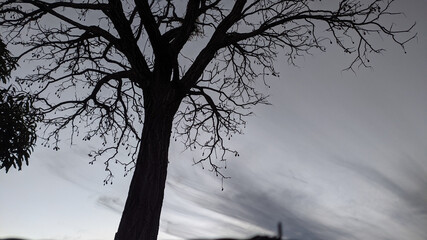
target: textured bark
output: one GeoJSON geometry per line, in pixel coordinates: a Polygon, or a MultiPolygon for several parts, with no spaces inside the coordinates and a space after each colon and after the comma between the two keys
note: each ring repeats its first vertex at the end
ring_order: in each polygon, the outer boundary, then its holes
{"type": "Polygon", "coordinates": [[[145,120],[142,135],[142,139],[134,173],[119,228],[115,236],[115,240],[153,240],[157,239],[161,211],[167,174],[168,154],[173,117],[179,105],[174,101],[169,100],[164,97],[163,101],[154,101],[146,100],[145,120]]]}

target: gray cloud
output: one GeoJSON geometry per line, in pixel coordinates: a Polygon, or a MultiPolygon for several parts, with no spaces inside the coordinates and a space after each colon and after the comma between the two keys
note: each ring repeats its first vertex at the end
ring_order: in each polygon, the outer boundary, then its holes
{"type": "Polygon", "coordinates": [[[124,203],[122,202],[120,198],[116,197],[105,196],[101,196],[96,200],[97,205],[101,206],[115,213],[120,214],[122,213],[124,207],[124,203]]]}
{"type": "MultiPolygon", "coordinates": [[[[256,226],[267,231],[265,233],[275,234],[277,222],[282,222],[284,236],[290,238],[311,240],[334,239],[357,239],[349,233],[334,227],[310,218],[310,214],[307,214],[307,210],[304,210],[304,206],[310,209],[316,204],[310,197],[303,192],[299,192],[292,189],[281,188],[266,185],[264,190],[257,188],[252,179],[240,179],[227,182],[225,193],[217,194],[213,194],[204,190],[203,186],[192,183],[179,183],[170,181],[168,186],[181,198],[185,198],[193,203],[203,209],[207,209],[211,212],[217,213],[222,216],[239,220],[233,223],[226,221],[221,222],[217,220],[216,224],[218,229],[227,229],[242,234],[246,237],[256,234],[261,234],[261,232],[251,231],[250,226],[256,226]]],[[[182,237],[205,237],[199,234],[207,233],[205,229],[195,229],[184,225],[180,225],[173,227],[174,223],[169,221],[168,226],[168,231],[172,234],[182,237]]],[[[187,217],[194,219],[194,214],[188,209],[183,209],[180,214],[188,214],[187,217]]],[[[206,220],[210,216],[201,216],[206,220]]],[[[175,211],[178,208],[174,206],[175,211]]]]}
{"type": "MultiPolygon", "coordinates": [[[[427,230],[421,226],[427,226],[427,192],[424,190],[427,189],[427,174],[421,164],[408,156],[404,156],[399,163],[400,167],[398,172],[388,173],[384,170],[374,168],[361,162],[349,161],[338,159],[332,160],[338,165],[358,174],[361,178],[365,180],[379,192],[387,192],[389,197],[389,203],[384,203],[384,209],[380,210],[388,219],[406,230],[403,234],[408,235],[408,239],[423,239],[427,234],[427,230]]],[[[371,225],[371,227],[377,229],[382,229],[387,230],[388,226],[371,225]]],[[[394,239],[394,231],[390,231],[389,239],[394,239]]]]}

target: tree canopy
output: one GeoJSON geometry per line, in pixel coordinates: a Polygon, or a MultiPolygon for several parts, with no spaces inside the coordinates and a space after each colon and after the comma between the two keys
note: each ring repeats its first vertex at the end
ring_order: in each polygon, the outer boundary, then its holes
{"type": "MultiPolygon", "coordinates": [[[[144,98],[143,91],[153,89],[154,77],[160,75],[183,96],[183,103],[175,118],[175,137],[180,136],[187,148],[203,148],[204,155],[198,162],[208,161],[215,170],[219,168],[214,162],[215,158],[224,159],[227,152],[238,155],[236,151],[227,148],[224,140],[240,132],[245,123],[244,117],[250,115],[249,107],[261,103],[267,103],[265,95],[254,86],[267,75],[279,76],[273,65],[278,54],[285,54],[292,65],[298,56],[326,50],[328,45],[336,44],[347,54],[352,55],[354,60],[348,67],[369,66],[369,54],[382,52],[381,44],[370,41],[374,36],[389,37],[403,47],[408,38],[398,38],[409,29],[397,30],[393,24],[386,26],[381,20],[386,16],[398,14],[390,11],[391,1],[372,1],[368,2],[349,0],[324,3],[320,1],[189,1],[186,5],[171,1],[82,1],[67,1],[53,2],[26,0],[20,1],[8,0],[1,4],[0,23],[7,33],[6,37],[27,50],[21,52],[19,59],[33,62],[36,66],[33,74],[20,78],[18,82],[39,97],[45,99],[41,107],[48,116],[44,122],[52,129],[46,137],[45,145],[58,148],[59,132],[69,126],[73,129],[71,135],[80,135],[85,141],[97,136],[103,138],[105,147],[91,153],[93,157],[110,154],[108,159],[113,160],[121,148],[126,149],[135,160],[139,146],[129,144],[131,138],[141,139],[139,129],[143,121],[144,98]],[[88,122],[87,131],[81,132],[79,122],[88,122]],[[211,137],[205,137],[202,132],[212,133],[211,137]],[[107,136],[111,136],[113,140],[109,142],[107,136]]],[[[125,166],[133,165],[133,161],[122,162],[125,166]]]]}
{"type": "Polygon", "coordinates": [[[15,95],[15,89],[11,87],[7,89],[0,89],[0,169],[4,168],[7,173],[12,166],[20,171],[24,162],[28,166],[28,160],[33,149],[36,143],[37,136],[36,131],[37,122],[41,120],[42,116],[33,108],[33,100],[30,96],[23,94],[19,94],[15,95]]]}
{"type": "Polygon", "coordinates": [[[8,79],[10,78],[10,75],[13,70],[16,69],[17,65],[17,59],[12,56],[11,57],[10,51],[6,48],[6,44],[0,39],[0,79],[3,84],[6,84],[8,79]]]}
{"type": "Polygon", "coordinates": [[[28,160],[37,140],[36,131],[36,123],[41,119],[41,115],[38,115],[32,105],[33,100],[29,95],[21,93],[16,94],[16,88],[12,86],[4,88],[9,81],[11,73],[17,66],[17,59],[12,56],[7,48],[5,43],[0,38],[0,78],[3,85],[0,89],[0,169],[4,168],[7,173],[12,166],[20,171],[22,168],[22,164],[25,163],[28,165],[28,160]]]}

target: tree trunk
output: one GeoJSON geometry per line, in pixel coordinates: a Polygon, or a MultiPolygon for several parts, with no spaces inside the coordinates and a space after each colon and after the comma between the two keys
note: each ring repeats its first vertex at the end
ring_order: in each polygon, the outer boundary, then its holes
{"type": "MultiPolygon", "coordinates": [[[[149,101],[145,100],[145,117],[140,148],[133,177],[130,186],[127,199],[118,230],[115,236],[115,240],[156,240],[158,235],[160,216],[164,195],[164,191],[167,173],[168,157],[168,151],[173,120],[173,117],[179,105],[170,101],[149,101]]],[[[168,94],[163,92],[163,96],[168,94]]]]}

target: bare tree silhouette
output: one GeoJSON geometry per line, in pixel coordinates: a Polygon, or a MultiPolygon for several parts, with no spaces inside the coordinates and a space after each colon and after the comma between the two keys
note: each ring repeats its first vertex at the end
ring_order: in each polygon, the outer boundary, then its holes
{"type": "Polygon", "coordinates": [[[127,172],[134,170],[127,200],[115,240],[156,239],[166,180],[170,139],[180,139],[186,147],[200,149],[202,156],[195,163],[206,164],[222,178],[221,169],[228,157],[240,155],[236,150],[228,148],[226,142],[234,135],[240,133],[252,106],[267,103],[266,96],[256,87],[269,75],[277,76],[273,61],[280,54],[286,54],[289,64],[294,64],[295,58],[318,51],[326,51],[326,45],[335,44],[354,59],[349,65],[349,69],[360,66],[368,67],[370,54],[380,53],[384,50],[375,43],[378,37],[389,38],[402,47],[412,36],[407,34],[412,27],[401,30],[382,18],[398,14],[390,11],[393,0],[344,0],[325,3],[314,0],[251,0],[222,1],[218,0],[189,0],[185,3],[169,0],[134,1],[130,0],[75,0],[53,1],[31,0],[8,0],[0,2],[0,25],[7,43],[21,46],[23,50],[19,56],[20,60],[33,61],[34,73],[17,79],[18,84],[38,98],[38,107],[45,115],[44,145],[59,149],[60,133],[71,131],[71,139],[80,138],[86,141],[98,136],[103,142],[99,149],[90,153],[94,161],[104,156],[108,184],[114,175],[109,167],[112,162],[122,164],[127,172]],[[116,159],[119,151],[127,152],[130,159],[116,159]]]}

